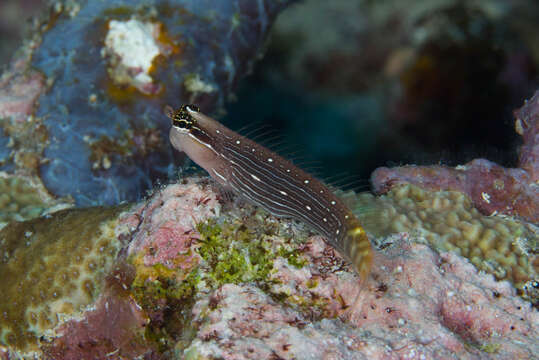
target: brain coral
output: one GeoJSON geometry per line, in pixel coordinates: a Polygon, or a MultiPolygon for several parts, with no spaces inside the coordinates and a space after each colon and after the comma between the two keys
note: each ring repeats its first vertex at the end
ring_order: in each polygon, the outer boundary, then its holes
{"type": "Polygon", "coordinates": [[[53,335],[53,327],[75,315],[93,300],[100,291],[101,281],[110,268],[119,250],[115,217],[123,208],[99,208],[62,210],[51,215],[24,222],[13,222],[0,231],[0,272],[2,279],[0,286],[2,297],[0,304],[0,345],[8,345],[22,353],[26,353],[37,350],[38,340],[41,336],[53,335]]]}
{"type": "Polygon", "coordinates": [[[478,269],[492,274],[498,279],[509,279],[517,288],[521,288],[527,281],[537,278],[539,266],[538,249],[536,229],[531,225],[506,216],[485,216],[474,207],[469,197],[458,191],[429,191],[410,184],[395,187],[384,196],[376,197],[369,194],[360,194],[355,206],[367,229],[378,235],[385,235],[396,232],[410,232],[440,251],[453,251],[468,258],[478,269]],[[360,211],[374,206],[376,211],[360,211]]]}

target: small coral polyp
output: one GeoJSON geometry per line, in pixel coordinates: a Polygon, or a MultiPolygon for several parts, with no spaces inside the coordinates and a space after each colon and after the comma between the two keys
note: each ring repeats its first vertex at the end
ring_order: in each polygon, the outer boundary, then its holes
{"type": "Polygon", "coordinates": [[[108,273],[118,252],[120,245],[116,235],[117,222],[116,216],[122,208],[98,208],[77,210],[63,210],[52,215],[25,222],[13,222],[0,231],[0,244],[3,251],[0,260],[0,273],[2,277],[0,284],[0,293],[2,297],[0,304],[0,345],[7,345],[24,355],[38,350],[40,336],[53,336],[56,325],[78,314],[95,299],[99,293],[104,276],[108,273]]]}
{"type": "Polygon", "coordinates": [[[478,269],[492,274],[499,280],[509,280],[519,289],[527,282],[537,277],[539,262],[533,254],[537,251],[536,236],[527,224],[506,216],[485,216],[474,207],[469,197],[458,191],[429,191],[409,184],[394,187],[388,194],[377,198],[367,194],[359,195],[359,206],[371,206],[374,202],[381,212],[361,214],[369,230],[381,235],[394,232],[409,232],[428,243],[439,251],[452,251],[469,259],[478,269]],[[371,215],[377,216],[376,220],[368,219],[371,215]]]}

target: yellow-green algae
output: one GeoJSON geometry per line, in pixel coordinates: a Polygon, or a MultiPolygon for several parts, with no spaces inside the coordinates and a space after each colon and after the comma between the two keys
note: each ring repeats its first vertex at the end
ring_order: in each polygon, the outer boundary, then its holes
{"type": "MultiPolygon", "coordinates": [[[[228,283],[258,282],[262,287],[274,281],[270,276],[273,266],[273,261],[278,257],[284,257],[292,266],[301,267],[307,264],[296,248],[285,240],[275,248],[272,248],[275,235],[281,237],[280,229],[273,221],[270,225],[264,222],[268,215],[260,212],[246,221],[230,216],[206,221],[197,225],[197,229],[201,236],[195,251],[201,256],[200,262],[187,269],[171,269],[161,264],[146,267],[143,263],[143,254],[138,254],[130,258],[129,262],[136,267],[136,275],[131,287],[132,292],[139,305],[150,314],[154,312],[166,312],[164,321],[151,322],[147,327],[146,336],[147,340],[153,340],[162,350],[166,349],[171,339],[180,336],[181,340],[175,339],[177,347],[183,348],[182,344],[188,345],[192,339],[189,334],[194,334],[191,322],[191,308],[199,291],[210,291],[228,283]]],[[[192,254],[177,254],[181,257],[192,254]]]]}
{"type": "Polygon", "coordinates": [[[198,225],[197,230],[202,234],[201,247],[197,250],[212,270],[207,276],[218,286],[228,283],[232,283],[237,284],[242,282],[259,281],[267,279],[269,273],[273,266],[271,261],[275,256],[271,254],[264,246],[263,238],[253,237],[251,233],[244,227],[235,227],[229,223],[225,223],[220,225],[214,221],[209,221],[198,225]]]}
{"type": "Polygon", "coordinates": [[[495,343],[486,343],[486,344],[479,346],[479,349],[484,352],[491,354],[495,354],[498,353],[501,348],[501,344],[495,343]]]}
{"type": "Polygon", "coordinates": [[[197,229],[201,236],[196,250],[203,260],[199,265],[194,266],[190,272],[186,273],[181,269],[171,269],[159,263],[153,266],[144,266],[141,255],[131,258],[130,262],[136,266],[137,272],[133,286],[135,293],[148,296],[148,288],[154,288],[150,293],[154,293],[156,298],[167,296],[179,299],[192,296],[199,281],[204,280],[206,285],[214,289],[224,284],[231,283],[237,284],[246,282],[269,281],[269,275],[273,267],[273,261],[279,256],[284,258],[293,266],[300,268],[306,265],[306,261],[297,249],[286,243],[280,244],[277,249],[272,249],[271,237],[274,236],[271,229],[267,229],[264,234],[257,234],[255,230],[237,221],[226,220],[219,222],[214,218],[197,225],[197,229]],[[182,285],[172,284],[171,280],[182,283],[182,285]]]}
{"type": "Polygon", "coordinates": [[[47,216],[24,222],[12,222],[0,231],[0,293],[2,297],[0,304],[0,344],[9,346],[20,353],[27,353],[37,350],[39,337],[53,334],[53,328],[63,320],[76,315],[95,299],[100,291],[104,277],[111,267],[120,247],[117,237],[118,215],[124,207],[102,208],[104,207],[63,210],[47,216]]]}

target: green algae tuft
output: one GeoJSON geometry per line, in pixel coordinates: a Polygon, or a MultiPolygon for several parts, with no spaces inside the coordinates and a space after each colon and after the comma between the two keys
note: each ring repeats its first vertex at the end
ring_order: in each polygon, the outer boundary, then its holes
{"type": "Polygon", "coordinates": [[[242,226],[238,227],[226,222],[220,226],[214,219],[198,225],[197,229],[202,236],[201,245],[198,251],[201,256],[211,268],[209,278],[215,282],[218,286],[228,283],[232,283],[236,284],[244,282],[267,280],[269,273],[273,267],[272,261],[275,255],[271,254],[265,246],[262,238],[254,237],[249,232],[247,228],[242,226]]]}

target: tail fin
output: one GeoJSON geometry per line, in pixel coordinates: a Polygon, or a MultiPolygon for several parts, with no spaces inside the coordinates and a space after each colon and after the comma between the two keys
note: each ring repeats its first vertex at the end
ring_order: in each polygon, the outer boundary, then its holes
{"type": "Polygon", "coordinates": [[[369,240],[364,230],[356,219],[353,225],[348,232],[346,237],[343,239],[343,243],[346,255],[355,268],[360,278],[357,293],[354,300],[343,314],[351,322],[354,315],[354,311],[357,307],[359,299],[371,269],[373,258],[373,251],[369,240]]]}
{"type": "Polygon", "coordinates": [[[363,284],[370,271],[372,264],[372,248],[364,229],[358,224],[348,231],[347,235],[344,239],[344,248],[346,252],[346,255],[355,267],[363,284]]]}

